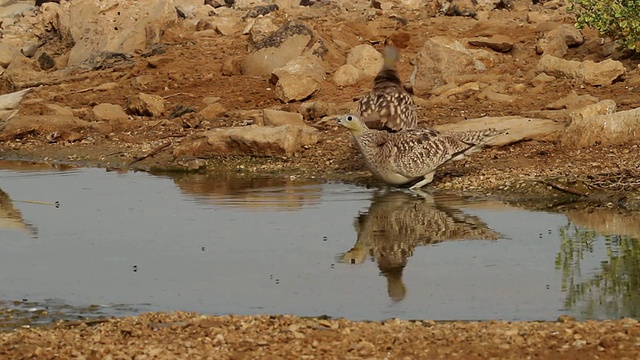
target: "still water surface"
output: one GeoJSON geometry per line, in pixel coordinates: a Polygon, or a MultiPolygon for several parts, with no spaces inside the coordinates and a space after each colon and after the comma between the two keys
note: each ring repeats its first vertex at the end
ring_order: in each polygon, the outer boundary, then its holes
{"type": "Polygon", "coordinates": [[[0,301],[21,303],[36,308],[80,309],[92,305],[87,315],[121,315],[153,310],[182,310],[213,314],[289,313],[306,316],[326,315],[354,319],[463,319],[552,320],[565,313],[581,319],[640,317],[640,248],[635,238],[640,234],[639,216],[608,211],[551,213],[523,210],[495,201],[472,200],[434,192],[423,198],[404,191],[365,188],[347,184],[285,179],[238,179],[200,175],[156,176],[144,173],[121,173],[95,169],[51,169],[44,166],[26,167],[13,163],[0,163],[0,301]]]}

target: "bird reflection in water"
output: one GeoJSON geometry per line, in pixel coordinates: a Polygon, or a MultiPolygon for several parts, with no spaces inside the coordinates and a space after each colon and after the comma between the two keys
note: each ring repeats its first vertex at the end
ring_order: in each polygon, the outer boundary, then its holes
{"type": "Polygon", "coordinates": [[[496,240],[504,236],[490,228],[476,216],[469,215],[454,207],[454,201],[459,203],[461,199],[443,198],[435,198],[423,192],[418,196],[406,192],[394,190],[374,193],[369,211],[358,214],[353,223],[358,236],[355,245],[347,252],[338,256],[338,262],[350,264],[361,264],[370,256],[377,264],[381,274],[386,278],[389,297],[396,302],[405,299],[407,290],[402,278],[403,271],[416,247],[454,240],[496,240]]]}

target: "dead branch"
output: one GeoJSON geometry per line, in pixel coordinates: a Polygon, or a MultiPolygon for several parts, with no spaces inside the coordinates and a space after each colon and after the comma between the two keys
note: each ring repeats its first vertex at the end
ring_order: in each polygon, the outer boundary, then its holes
{"type": "Polygon", "coordinates": [[[135,158],[132,162],[129,163],[129,167],[136,163],[145,159],[153,156],[157,154],[163,150],[171,145],[173,143],[170,141],[157,147],[152,150],[148,153],[143,156],[135,158]]]}

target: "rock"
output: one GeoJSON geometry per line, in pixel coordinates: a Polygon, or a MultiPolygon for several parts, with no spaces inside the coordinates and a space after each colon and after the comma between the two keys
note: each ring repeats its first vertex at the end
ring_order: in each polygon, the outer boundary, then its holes
{"type": "Polygon", "coordinates": [[[512,38],[508,36],[504,35],[495,35],[488,38],[484,37],[480,37],[468,40],[468,43],[471,45],[481,47],[486,47],[499,52],[509,52],[513,48],[514,42],[512,38]]]}
{"type": "Polygon", "coordinates": [[[319,130],[308,126],[294,126],[288,125],[272,127],[268,126],[251,125],[243,127],[219,128],[199,133],[197,138],[187,139],[174,150],[173,155],[177,157],[188,156],[203,158],[222,155],[280,156],[292,154],[303,146],[316,144],[319,139],[319,130]]]}
{"type": "Polygon", "coordinates": [[[322,101],[311,101],[301,104],[298,110],[300,114],[302,114],[304,118],[312,120],[313,119],[320,119],[326,116],[351,113],[355,112],[356,108],[356,103],[352,101],[341,103],[330,103],[322,101]]]}
{"type": "Polygon", "coordinates": [[[260,16],[264,16],[274,11],[279,10],[280,7],[276,4],[271,4],[267,5],[262,5],[256,6],[248,10],[246,14],[241,18],[246,21],[247,19],[256,18],[260,16]]]}
{"type": "Polygon", "coordinates": [[[1,7],[0,8],[0,18],[11,18],[19,16],[26,12],[35,10],[36,7],[29,3],[24,2],[16,3],[1,7]]]}
{"type": "Polygon", "coordinates": [[[503,103],[513,103],[517,98],[511,95],[499,93],[492,90],[491,88],[487,87],[477,95],[478,99],[485,100],[492,102],[503,103]]]}
{"type": "Polygon", "coordinates": [[[580,31],[574,26],[563,24],[546,33],[544,37],[537,42],[536,47],[536,51],[540,54],[545,54],[555,56],[561,58],[567,53],[568,47],[578,46],[584,43],[584,38],[580,31]]]}
{"type": "Polygon", "coordinates": [[[307,99],[320,90],[320,82],[311,77],[306,77],[300,78],[299,76],[285,73],[278,80],[275,92],[278,99],[283,102],[286,103],[293,101],[301,101],[307,99]]]}
{"type": "Polygon", "coordinates": [[[128,120],[128,116],[124,110],[118,105],[106,103],[102,103],[95,106],[92,110],[92,116],[95,121],[115,121],[128,120]]]}
{"type": "Polygon", "coordinates": [[[589,85],[599,86],[608,85],[623,75],[625,71],[623,64],[619,61],[608,59],[598,63],[588,60],[582,62],[565,60],[549,55],[543,55],[537,65],[536,70],[554,76],[563,76],[580,80],[589,85]]]}
{"type": "Polygon", "coordinates": [[[0,64],[3,68],[7,68],[15,58],[17,56],[17,52],[14,48],[3,43],[0,43],[0,64]]]}
{"type": "Polygon", "coordinates": [[[250,24],[247,26],[243,32],[244,34],[248,34],[250,43],[257,44],[263,41],[267,37],[271,34],[278,30],[278,26],[274,24],[271,18],[267,17],[261,17],[259,18],[250,20],[250,24]]]}
{"type": "Polygon", "coordinates": [[[221,71],[222,75],[227,76],[239,75],[242,74],[241,64],[238,60],[238,59],[231,57],[227,57],[224,62],[221,68],[221,71]]]}
{"type": "Polygon", "coordinates": [[[376,50],[373,46],[366,44],[362,44],[353,48],[349,53],[346,60],[346,64],[351,65],[357,69],[366,77],[375,77],[382,68],[384,60],[382,54],[376,50]]]}
{"type": "Polygon", "coordinates": [[[350,64],[346,64],[339,67],[336,71],[333,76],[333,81],[336,85],[341,86],[347,86],[355,84],[363,78],[363,73],[359,69],[354,66],[350,64]]]}
{"type": "Polygon", "coordinates": [[[276,82],[276,96],[280,101],[287,102],[306,99],[319,90],[319,84],[323,81],[325,74],[324,68],[320,60],[315,57],[310,55],[298,57],[290,61],[283,67],[274,69],[272,72],[273,77],[272,82],[276,82]]]}
{"type": "Polygon", "coordinates": [[[204,4],[193,9],[191,13],[191,17],[198,19],[201,19],[214,16],[216,15],[215,9],[212,5],[204,4]]]}
{"type": "Polygon", "coordinates": [[[205,108],[199,111],[199,113],[205,121],[206,120],[211,120],[216,119],[220,117],[225,114],[227,110],[223,105],[218,102],[215,102],[208,104],[205,108]]]}
{"type": "Polygon", "coordinates": [[[548,75],[545,73],[541,73],[537,75],[530,81],[533,86],[537,86],[551,82],[556,80],[556,77],[548,75]]]}
{"type": "Polygon", "coordinates": [[[272,75],[275,76],[276,80],[286,74],[301,77],[299,78],[308,77],[313,78],[319,82],[323,81],[325,77],[325,70],[323,64],[317,57],[309,55],[300,56],[288,62],[283,67],[277,68],[272,71],[272,75]]]}
{"type": "Polygon", "coordinates": [[[162,115],[165,109],[165,103],[163,98],[158,95],[151,95],[143,93],[138,93],[137,95],[128,97],[126,104],[126,112],[132,115],[152,117],[162,115]]]}
{"type": "Polygon", "coordinates": [[[94,127],[91,123],[80,119],[71,115],[27,115],[23,116],[15,116],[7,123],[0,135],[0,140],[14,139],[27,133],[34,133],[40,135],[49,136],[53,133],[58,133],[60,134],[79,131],[94,127]]]}
{"type": "Polygon", "coordinates": [[[601,115],[612,114],[617,111],[617,106],[615,100],[603,100],[596,103],[588,105],[574,111],[569,114],[570,119],[573,123],[573,121],[579,122],[585,119],[595,117],[601,115]]]}
{"type": "Polygon", "coordinates": [[[587,94],[583,95],[578,95],[573,89],[568,95],[545,106],[545,109],[551,110],[570,109],[575,109],[583,107],[594,104],[598,102],[598,98],[587,94]]]}
{"type": "Polygon", "coordinates": [[[25,44],[20,51],[24,56],[29,57],[33,57],[38,49],[38,44],[35,42],[27,42],[29,43],[25,43],[25,44]]]}
{"type": "Polygon", "coordinates": [[[299,113],[290,112],[277,110],[273,109],[264,109],[263,114],[263,124],[261,125],[272,126],[288,125],[297,126],[306,126],[303,120],[303,116],[299,113]]]}
{"type": "Polygon", "coordinates": [[[276,31],[252,46],[255,51],[248,55],[241,64],[242,75],[269,75],[274,69],[285,66],[288,62],[302,55],[310,54],[313,55],[320,45],[316,42],[312,47],[308,46],[313,37],[313,33],[307,26],[290,22],[288,22],[276,31]]]}
{"type": "Polygon", "coordinates": [[[74,116],[74,112],[73,111],[70,107],[66,106],[62,106],[55,104],[46,104],[45,107],[50,110],[53,115],[55,115],[74,116]]]}
{"type": "Polygon", "coordinates": [[[418,53],[415,60],[414,71],[410,80],[415,95],[420,96],[428,94],[434,89],[447,83],[446,79],[452,76],[472,73],[485,70],[486,66],[483,62],[476,59],[473,54],[459,42],[446,37],[433,37],[425,42],[422,48],[418,53]]]}
{"type": "Polygon", "coordinates": [[[400,0],[398,5],[406,9],[411,10],[416,10],[426,6],[429,1],[425,0],[400,0]]]}
{"type": "Polygon", "coordinates": [[[640,108],[592,117],[586,117],[576,116],[566,129],[562,138],[562,143],[568,147],[573,148],[589,147],[597,144],[604,145],[616,145],[623,144],[637,140],[640,133],[640,108]]]}
{"type": "Polygon", "coordinates": [[[489,144],[493,146],[502,146],[526,140],[537,140],[541,141],[550,140],[554,140],[559,133],[566,128],[563,124],[547,119],[528,118],[517,116],[507,116],[503,117],[489,117],[466,120],[456,123],[452,123],[434,126],[435,130],[442,131],[458,132],[462,131],[481,130],[491,128],[508,130],[508,134],[502,135],[492,140],[489,144]]]}
{"type": "Polygon", "coordinates": [[[447,16],[458,16],[475,17],[477,13],[474,0],[453,0],[442,2],[442,7],[441,11],[447,16]]]}
{"type": "Polygon", "coordinates": [[[38,64],[42,70],[49,70],[55,67],[56,63],[54,59],[46,52],[43,52],[38,56],[37,60],[38,64]]]}
{"type": "MultiPolygon", "coordinates": [[[[445,101],[451,96],[455,96],[459,94],[466,93],[472,94],[479,91],[481,87],[478,82],[469,82],[457,87],[456,84],[452,83],[436,88],[431,93],[438,98],[432,99],[438,103],[438,100],[445,101]]],[[[470,96],[463,96],[464,99],[470,96]]]]}
{"type": "Polygon", "coordinates": [[[158,43],[164,30],[176,22],[177,18],[174,0],[141,0],[133,2],[123,2],[116,0],[107,0],[99,2],[92,0],[75,0],[71,2],[63,2],[60,7],[60,18],[56,26],[64,38],[71,38],[75,44],[69,55],[69,65],[78,64],[88,59],[93,55],[100,52],[132,53],[137,50],[144,50],[146,46],[158,43]]]}
{"type": "Polygon", "coordinates": [[[234,17],[230,16],[219,17],[220,16],[215,18],[215,20],[211,21],[211,26],[215,29],[216,33],[223,36],[227,36],[240,33],[242,30],[242,25],[238,19],[234,17]]]}

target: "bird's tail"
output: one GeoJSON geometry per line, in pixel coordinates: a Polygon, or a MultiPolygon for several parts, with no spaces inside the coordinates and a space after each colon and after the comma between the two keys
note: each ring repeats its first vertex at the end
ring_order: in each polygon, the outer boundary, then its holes
{"type": "Polygon", "coordinates": [[[484,148],[495,138],[501,135],[508,133],[508,129],[499,130],[492,128],[488,129],[475,131],[453,132],[449,132],[448,134],[452,135],[461,141],[469,145],[469,147],[463,150],[451,159],[455,161],[459,160],[469,155],[479,152],[484,148]]]}
{"type": "Polygon", "coordinates": [[[395,70],[397,62],[398,62],[400,58],[399,51],[395,46],[389,44],[385,46],[383,55],[384,61],[383,69],[391,69],[395,70]]]}
{"type": "Polygon", "coordinates": [[[483,146],[485,145],[495,138],[501,135],[508,133],[508,130],[505,129],[499,130],[492,128],[489,129],[474,131],[454,132],[450,133],[460,140],[468,144],[472,145],[483,146]]]}

